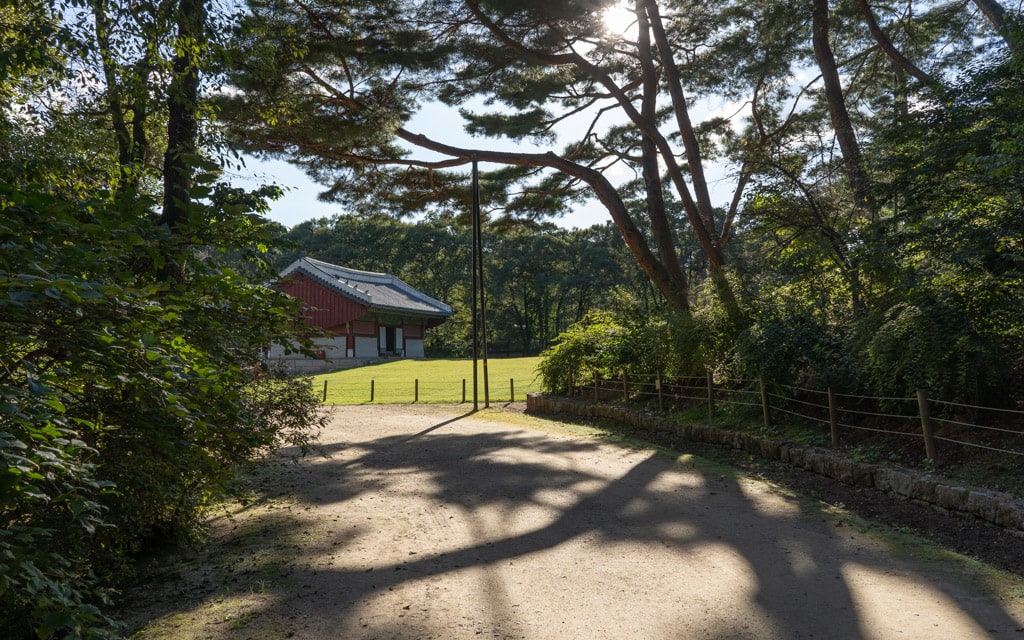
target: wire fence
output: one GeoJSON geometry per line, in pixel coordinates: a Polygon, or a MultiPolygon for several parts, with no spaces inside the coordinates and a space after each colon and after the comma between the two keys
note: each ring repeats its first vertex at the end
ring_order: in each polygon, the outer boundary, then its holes
{"type": "Polygon", "coordinates": [[[859,444],[877,437],[905,441],[931,464],[960,457],[967,448],[1024,458],[1024,410],[978,406],[930,399],[925,390],[918,390],[914,397],[884,397],[839,393],[831,389],[814,389],[789,385],[766,385],[763,381],[750,379],[716,380],[710,370],[705,377],[664,379],[657,374],[640,375],[623,373],[615,378],[603,378],[594,372],[591,382],[581,385],[570,379],[564,388],[570,396],[590,398],[595,402],[645,403],[661,412],[686,410],[703,405],[712,420],[721,409],[749,410],[759,407],[764,428],[770,430],[782,423],[812,428],[834,447],[859,444]]]}

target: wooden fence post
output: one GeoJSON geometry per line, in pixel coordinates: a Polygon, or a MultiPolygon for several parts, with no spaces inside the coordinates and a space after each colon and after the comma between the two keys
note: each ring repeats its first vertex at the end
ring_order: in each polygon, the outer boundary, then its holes
{"type": "Polygon", "coordinates": [[[715,416],[715,405],[714,396],[713,375],[710,367],[706,367],[707,396],[708,408],[708,413],[709,419],[713,419],[715,416]]]}
{"type": "Polygon", "coordinates": [[[761,400],[762,406],[764,427],[770,430],[770,410],[767,391],[763,378],[759,379],[761,400]]]}
{"type": "Polygon", "coordinates": [[[515,402],[514,383],[514,378],[510,378],[510,403],[515,402]]]}
{"type": "Polygon", "coordinates": [[[414,383],[414,403],[418,402],[419,388],[419,380],[415,378],[414,383]]]}
{"type": "Polygon", "coordinates": [[[829,419],[831,442],[832,447],[839,447],[839,437],[837,413],[837,406],[834,392],[832,387],[828,388],[829,419]]]}
{"type": "Polygon", "coordinates": [[[930,404],[928,400],[926,392],[921,389],[917,389],[917,396],[927,458],[931,460],[933,464],[937,463],[937,456],[933,428],[930,417],[930,404]]]}
{"type": "Polygon", "coordinates": [[[323,386],[323,395],[322,402],[326,403],[327,396],[328,382],[325,378],[323,386]]]}
{"type": "Polygon", "coordinates": [[[370,395],[370,403],[374,403],[375,387],[375,380],[371,378],[370,395]]]}
{"type": "Polygon", "coordinates": [[[464,377],[462,380],[462,403],[466,403],[466,380],[464,377]]]}

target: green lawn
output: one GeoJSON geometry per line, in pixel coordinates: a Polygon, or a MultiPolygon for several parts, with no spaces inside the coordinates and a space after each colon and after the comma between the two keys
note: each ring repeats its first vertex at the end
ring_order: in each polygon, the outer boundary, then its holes
{"type": "MultiPolygon", "coordinates": [[[[316,394],[322,394],[325,380],[327,384],[326,404],[346,405],[370,403],[371,381],[373,386],[373,403],[412,403],[415,399],[417,379],[419,390],[418,401],[424,403],[460,403],[463,399],[463,380],[465,380],[465,399],[471,403],[473,395],[472,359],[441,359],[425,360],[403,359],[318,375],[311,378],[316,394]]],[[[540,380],[535,369],[540,361],[539,357],[488,359],[489,394],[491,402],[508,402],[514,385],[514,400],[523,401],[527,392],[540,392],[540,380]]],[[[482,360],[478,364],[480,403],[485,399],[482,360]]]]}

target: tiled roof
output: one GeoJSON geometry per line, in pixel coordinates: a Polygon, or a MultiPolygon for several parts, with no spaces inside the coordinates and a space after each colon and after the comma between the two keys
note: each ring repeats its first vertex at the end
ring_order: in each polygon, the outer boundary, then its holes
{"type": "Polygon", "coordinates": [[[282,278],[294,273],[302,273],[335,291],[375,310],[411,313],[436,317],[450,317],[453,313],[451,307],[419,291],[391,274],[355,270],[304,257],[295,261],[281,272],[282,278]]]}

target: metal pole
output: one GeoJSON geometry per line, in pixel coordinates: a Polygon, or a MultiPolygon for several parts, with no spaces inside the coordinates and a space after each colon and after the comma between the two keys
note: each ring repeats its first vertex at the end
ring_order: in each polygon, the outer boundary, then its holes
{"type": "Polygon", "coordinates": [[[488,363],[486,304],[486,297],[484,283],[484,271],[482,241],[482,224],[480,208],[479,179],[479,174],[476,160],[474,158],[473,167],[473,180],[475,228],[476,240],[475,245],[477,253],[477,265],[479,285],[480,325],[481,329],[480,334],[482,355],[484,400],[484,407],[489,409],[489,386],[488,363]]]}
{"type": "Polygon", "coordinates": [[[323,386],[323,398],[322,402],[326,403],[327,395],[328,382],[325,378],[323,386]]]}
{"type": "Polygon", "coordinates": [[[374,399],[375,391],[375,380],[371,378],[370,395],[370,403],[373,403],[374,399]]]}
{"type": "Polygon", "coordinates": [[[477,281],[478,267],[478,254],[477,247],[478,237],[477,228],[479,224],[479,187],[478,164],[475,158],[472,163],[472,209],[471,213],[472,227],[472,332],[473,372],[473,407],[474,411],[478,410],[478,372],[477,368],[479,348],[478,323],[477,305],[478,301],[477,281]]]}
{"type": "Polygon", "coordinates": [[[419,390],[419,380],[415,378],[414,387],[414,403],[418,402],[419,390]]]}
{"type": "Polygon", "coordinates": [[[514,383],[514,378],[510,378],[510,402],[514,402],[515,400],[514,383]]]}

